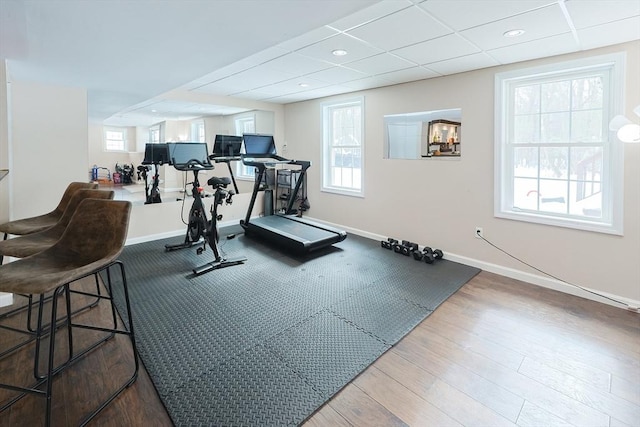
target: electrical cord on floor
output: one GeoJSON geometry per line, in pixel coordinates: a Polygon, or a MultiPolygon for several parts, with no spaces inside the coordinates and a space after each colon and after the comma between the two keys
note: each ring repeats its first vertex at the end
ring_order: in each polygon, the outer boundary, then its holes
{"type": "Polygon", "coordinates": [[[590,290],[583,287],[566,281],[558,277],[544,271],[534,266],[511,254],[488,240],[483,236],[478,233],[477,237],[478,237],[491,246],[519,262],[541,273],[558,281],[581,290],[589,293],[606,299],[616,303],[622,305],[628,309],[633,309],[630,305],[624,302],[590,290]]]}

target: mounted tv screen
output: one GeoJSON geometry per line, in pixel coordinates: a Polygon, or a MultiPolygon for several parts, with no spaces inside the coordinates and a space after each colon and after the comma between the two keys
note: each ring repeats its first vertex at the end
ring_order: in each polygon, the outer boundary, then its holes
{"type": "Polygon", "coordinates": [[[197,160],[203,165],[210,165],[207,146],[206,143],[192,142],[184,142],[182,143],[168,143],[171,159],[174,165],[179,164],[185,164],[192,160],[197,160]]]}
{"type": "Polygon", "coordinates": [[[224,135],[216,134],[213,147],[213,151],[212,155],[215,157],[239,157],[241,152],[241,148],[243,140],[243,136],[229,135],[224,135]]]}
{"type": "Polygon", "coordinates": [[[272,135],[256,134],[243,134],[246,155],[260,155],[277,154],[274,139],[272,135]]]}

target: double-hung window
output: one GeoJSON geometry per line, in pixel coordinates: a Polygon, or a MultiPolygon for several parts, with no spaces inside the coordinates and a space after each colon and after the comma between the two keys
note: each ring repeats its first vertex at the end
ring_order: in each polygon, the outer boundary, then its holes
{"type": "Polygon", "coordinates": [[[152,143],[160,143],[160,127],[161,126],[157,125],[156,126],[152,126],[149,130],[149,142],[152,143]]]}
{"type": "Polygon", "coordinates": [[[615,54],[534,68],[496,74],[496,110],[495,215],[499,217],[622,235],[622,147],[608,130],[608,121],[622,109],[624,54],[615,54]]]}
{"type": "Polygon", "coordinates": [[[104,129],[105,151],[126,151],[127,147],[126,142],[126,130],[123,128],[116,128],[108,127],[104,129]]]}
{"type": "MultiPolygon", "coordinates": [[[[253,116],[237,118],[235,121],[236,135],[242,135],[245,133],[255,133],[255,117],[253,116]]],[[[250,179],[252,180],[255,179],[255,167],[251,166],[246,166],[241,162],[237,162],[236,176],[239,178],[250,179]]]]}
{"type": "Polygon", "coordinates": [[[363,196],[363,184],[364,170],[363,165],[364,143],[363,137],[364,119],[364,102],[362,97],[354,99],[323,104],[322,108],[323,126],[322,181],[322,191],[358,196],[363,196]]]}
{"type": "Polygon", "coordinates": [[[205,126],[203,120],[199,120],[191,123],[191,141],[196,142],[202,142],[200,143],[206,142],[205,135],[205,126]]]}

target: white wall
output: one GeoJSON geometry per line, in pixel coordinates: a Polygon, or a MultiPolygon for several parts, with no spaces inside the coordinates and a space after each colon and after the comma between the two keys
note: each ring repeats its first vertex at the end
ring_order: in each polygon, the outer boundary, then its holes
{"type": "Polygon", "coordinates": [[[47,213],[55,208],[68,184],[73,181],[88,182],[88,142],[87,95],[85,89],[45,85],[19,81],[11,81],[10,114],[11,139],[9,141],[11,156],[11,220],[47,213]]]}
{"type": "MultiPolygon", "coordinates": [[[[472,235],[476,226],[483,226],[485,237],[509,252],[550,273],[572,283],[638,301],[640,297],[640,161],[640,144],[625,146],[624,237],[494,218],[493,214],[494,140],[494,74],[506,70],[562,61],[574,58],[625,50],[627,54],[626,91],[626,113],[632,116],[631,109],[640,103],[640,41],[593,51],[481,70],[361,92],[365,99],[365,178],[363,199],[320,192],[321,152],[321,103],[327,99],[296,103],[285,106],[285,131],[290,157],[311,160],[313,165],[309,170],[308,193],[312,209],[309,215],[326,221],[380,235],[415,241],[488,265],[530,273],[537,273],[496,250],[472,235]],[[444,109],[461,108],[465,137],[460,161],[383,159],[383,115],[444,109]]],[[[329,100],[346,99],[349,95],[328,98],[329,100]]]]}

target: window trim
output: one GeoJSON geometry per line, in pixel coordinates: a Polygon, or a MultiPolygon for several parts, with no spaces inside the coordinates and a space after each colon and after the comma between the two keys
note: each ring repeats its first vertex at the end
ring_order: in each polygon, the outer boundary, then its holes
{"type": "MultiPolygon", "coordinates": [[[[235,178],[238,180],[254,182],[256,177],[256,168],[251,166],[245,166],[243,162],[239,160],[236,164],[235,178]],[[243,173],[247,170],[250,170],[254,173],[248,174],[243,173]]],[[[249,133],[255,132],[256,126],[256,116],[254,112],[250,114],[240,114],[234,118],[235,135],[242,136],[245,132],[241,132],[241,127],[244,128],[244,122],[253,122],[254,131],[249,133]]],[[[242,152],[244,152],[244,144],[242,144],[242,152]]]]}
{"type": "Polygon", "coordinates": [[[105,152],[114,152],[119,153],[128,151],[127,128],[123,127],[109,126],[105,126],[103,129],[103,146],[105,152]],[[118,132],[122,134],[122,138],[123,146],[121,149],[112,149],[108,148],[107,143],[107,132],[118,132]]]}
{"type": "Polygon", "coordinates": [[[189,140],[195,142],[206,142],[206,128],[205,124],[204,119],[197,119],[190,122],[190,133],[189,140]],[[200,129],[202,129],[202,134],[200,139],[200,129]]]}
{"type": "Polygon", "coordinates": [[[365,197],[365,181],[364,177],[365,165],[365,100],[364,96],[358,96],[339,100],[323,102],[321,105],[321,110],[322,140],[320,157],[321,161],[321,171],[320,190],[324,192],[361,198],[365,197]],[[328,143],[328,128],[329,124],[326,113],[333,107],[347,106],[351,104],[358,104],[361,110],[361,119],[360,123],[362,139],[360,143],[361,156],[360,161],[361,176],[360,181],[360,189],[349,189],[345,187],[335,187],[326,184],[330,181],[330,158],[328,152],[330,147],[328,143]]]}
{"type": "Polygon", "coordinates": [[[624,147],[606,125],[603,130],[607,138],[603,144],[603,155],[607,160],[603,161],[602,194],[603,219],[598,221],[566,216],[556,216],[551,213],[518,212],[505,206],[510,199],[506,194],[512,184],[503,181],[513,177],[506,169],[512,162],[507,163],[506,156],[507,150],[505,138],[508,120],[505,116],[509,110],[503,106],[508,105],[509,84],[516,81],[580,72],[590,69],[600,69],[605,66],[610,67],[609,106],[604,123],[608,124],[610,119],[622,111],[624,104],[624,96],[626,57],[624,52],[616,53],[509,71],[495,74],[494,110],[495,115],[494,174],[494,217],[574,229],[618,235],[623,235],[624,157],[624,147]]]}

